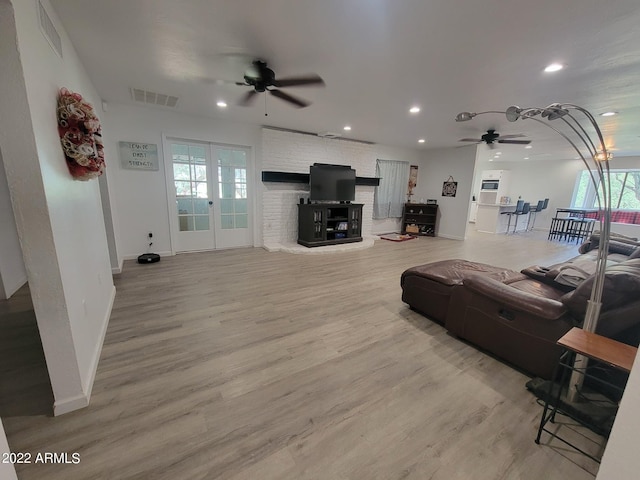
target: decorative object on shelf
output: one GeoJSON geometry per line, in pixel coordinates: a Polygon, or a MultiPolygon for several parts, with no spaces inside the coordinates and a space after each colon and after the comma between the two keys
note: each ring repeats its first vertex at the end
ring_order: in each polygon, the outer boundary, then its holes
{"type": "Polygon", "coordinates": [[[436,205],[437,203],[437,199],[427,199],[426,202],[427,205],[436,205]]]}
{"type": "Polygon", "coordinates": [[[407,202],[411,204],[411,198],[414,194],[413,193],[413,189],[417,186],[418,170],[418,165],[410,165],[410,171],[408,183],[407,198],[407,202]]]}
{"type": "MultiPolygon", "coordinates": [[[[545,107],[536,107],[522,108],[518,106],[511,106],[505,111],[489,111],[476,113],[462,112],[457,115],[455,120],[459,122],[470,120],[478,115],[490,113],[505,114],[508,121],[514,122],[520,119],[535,121],[551,129],[567,141],[574,149],[587,168],[596,194],[596,198],[600,212],[600,237],[593,285],[582,327],[585,331],[594,332],[600,315],[610,237],[611,219],[611,191],[609,169],[610,153],[607,149],[601,130],[594,117],[589,111],[577,105],[571,104],[553,103],[545,107]],[[557,128],[547,122],[561,120],[557,128]],[[592,132],[590,137],[588,130],[592,132]]],[[[577,370],[571,375],[569,396],[572,401],[576,400],[583,378],[577,370]]],[[[586,368],[587,359],[581,355],[577,355],[575,367],[586,368]]]]}
{"type": "Polygon", "coordinates": [[[457,182],[455,182],[452,176],[448,176],[450,177],[443,183],[442,196],[450,197],[454,197],[456,196],[457,188],[457,182]]]}
{"type": "Polygon", "coordinates": [[[100,176],[104,171],[105,165],[100,123],[91,104],[83,100],[81,95],[62,88],[59,93],[57,103],[57,112],[58,130],[63,150],[70,173],[75,179],[85,181],[100,176]]]}

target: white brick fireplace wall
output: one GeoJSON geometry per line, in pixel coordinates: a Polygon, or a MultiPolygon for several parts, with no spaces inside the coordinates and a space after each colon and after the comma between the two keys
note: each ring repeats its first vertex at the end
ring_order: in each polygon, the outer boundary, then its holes
{"type": "MultiPolygon", "coordinates": [[[[311,135],[263,128],[262,133],[262,170],[297,173],[309,173],[309,167],[314,163],[323,163],[349,165],[356,170],[356,175],[360,177],[375,177],[376,151],[373,145],[345,140],[324,138],[311,135]]],[[[297,244],[297,206],[300,198],[304,198],[306,203],[309,196],[309,185],[283,183],[263,182],[262,198],[263,220],[263,245],[269,250],[277,250],[297,244]]],[[[364,203],[362,237],[372,236],[372,213],[374,186],[356,186],[355,203],[364,203]]]]}

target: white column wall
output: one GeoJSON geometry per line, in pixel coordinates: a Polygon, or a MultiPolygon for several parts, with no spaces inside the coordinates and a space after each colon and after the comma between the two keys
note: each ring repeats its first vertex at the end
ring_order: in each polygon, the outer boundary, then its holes
{"type": "Polygon", "coordinates": [[[2,154],[2,149],[0,144],[0,300],[10,298],[27,280],[26,270],[22,256],[22,250],[20,245],[11,202],[9,189],[3,163],[2,154]]]}
{"type": "MultiPolygon", "coordinates": [[[[0,480],[17,480],[17,476],[13,464],[0,462],[0,480]]],[[[0,457],[5,452],[9,453],[10,449],[7,441],[3,426],[0,419],[0,457]]]]}
{"type": "Polygon", "coordinates": [[[63,59],[55,53],[39,29],[37,2],[13,1],[13,10],[8,0],[0,0],[0,28],[4,38],[0,48],[0,103],[2,110],[12,112],[11,116],[0,116],[0,139],[8,182],[14,202],[15,217],[39,328],[55,399],[54,414],[61,414],[87,405],[115,293],[112,279],[98,181],[75,182],[68,172],[58,136],[56,117],[56,100],[59,88],[64,86],[83,95],[90,102],[99,105],[100,100],[51,5],[43,2],[62,39],[63,59]]]}
{"type": "Polygon", "coordinates": [[[470,205],[471,194],[476,158],[476,149],[474,145],[464,148],[454,148],[426,150],[419,165],[417,186],[414,190],[414,201],[421,199],[436,199],[439,206],[438,221],[436,234],[441,237],[460,240],[464,240],[470,205]],[[456,197],[446,197],[442,196],[443,183],[451,176],[458,183],[456,197]]]}

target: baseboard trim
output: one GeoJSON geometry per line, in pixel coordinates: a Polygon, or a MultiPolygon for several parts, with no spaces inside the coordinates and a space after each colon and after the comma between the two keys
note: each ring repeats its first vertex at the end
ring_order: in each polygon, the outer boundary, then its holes
{"type": "Polygon", "coordinates": [[[465,241],[465,237],[455,236],[451,235],[443,234],[438,233],[437,236],[438,237],[455,240],[465,241]]]}
{"type": "Polygon", "coordinates": [[[62,415],[88,406],[90,402],[91,394],[104,341],[116,294],[116,287],[113,285],[109,302],[103,321],[103,325],[99,337],[96,350],[92,359],[88,377],[84,380],[82,385],[83,393],[75,396],[60,400],[56,400],[53,406],[54,416],[62,415]]]}
{"type": "Polygon", "coordinates": [[[99,361],[111,314],[116,295],[116,287],[113,285],[108,306],[103,319],[103,322],[96,350],[94,353],[89,371],[89,377],[83,383],[83,390],[85,394],[87,405],[89,404],[99,361]]]}
{"type": "MultiPolygon", "coordinates": [[[[123,260],[133,260],[137,259],[140,254],[131,254],[123,256],[123,260]]],[[[154,252],[152,253],[156,253],[162,257],[163,256],[173,256],[174,254],[170,251],[161,251],[159,252],[154,252]]]]}
{"type": "Polygon", "coordinates": [[[53,409],[54,416],[58,416],[83,408],[87,407],[89,404],[89,399],[85,394],[81,394],[76,396],[67,398],[63,400],[57,400],[54,402],[53,409]]]}
{"type": "Polygon", "coordinates": [[[119,263],[118,267],[112,267],[112,273],[113,275],[117,274],[121,274],[122,272],[124,262],[124,258],[119,259],[119,263]]]}

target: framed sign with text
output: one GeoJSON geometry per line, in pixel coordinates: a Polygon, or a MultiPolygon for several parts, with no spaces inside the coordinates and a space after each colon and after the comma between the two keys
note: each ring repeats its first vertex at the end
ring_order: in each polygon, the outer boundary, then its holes
{"type": "Polygon", "coordinates": [[[119,142],[120,159],[122,168],[127,169],[138,170],[159,171],[158,149],[156,144],[151,144],[135,142],[124,142],[119,142]]]}

